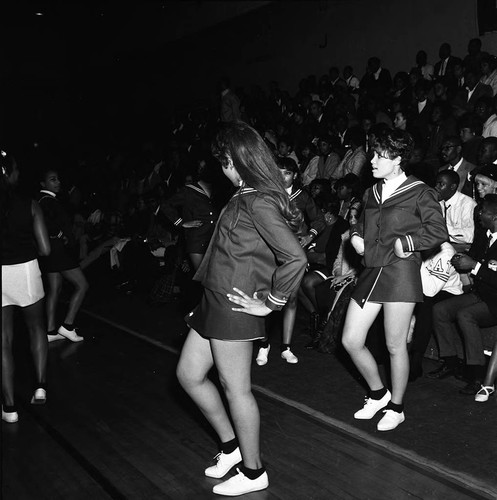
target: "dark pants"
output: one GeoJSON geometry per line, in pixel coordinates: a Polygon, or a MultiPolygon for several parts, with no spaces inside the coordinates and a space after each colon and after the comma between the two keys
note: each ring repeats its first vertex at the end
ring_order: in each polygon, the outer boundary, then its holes
{"type": "Polygon", "coordinates": [[[433,309],[434,305],[442,301],[455,297],[454,295],[442,290],[433,297],[424,296],[424,301],[417,304],[415,310],[416,322],[411,345],[411,352],[416,354],[422,357],[427,349],[433,330],[433,309]]]}
{"type": "Polygon", "coordinates": [[[458,334],[458,327],[463,337],[467,365],[485,365],[485,360],[482,342],[481,327],[489,327],[497,324],[497,318],[491,313],[487,304],[474,293],[468,293],[437,303],[433,309],[433,322],[435,334],[439,345],[441,357],[457,356],[455,339],[458,334]]]}

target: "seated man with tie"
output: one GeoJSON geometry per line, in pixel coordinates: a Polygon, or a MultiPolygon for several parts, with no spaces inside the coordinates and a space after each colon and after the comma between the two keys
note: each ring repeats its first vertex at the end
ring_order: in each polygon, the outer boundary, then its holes
{"type": "Polygon", "coordinates": [[[463,144],[460,136],[447,136],[442,144],[441,152],[442,165],[438,171],[451,170],[457,173],[459,177],[459,184],[457,190],[468,196],[473,196],[473,185],[471,181],[470,172],[477,167],[476,165],[468,161],[462,155],[463,144]]]}
{"type": "Polygon", "coordinates": [[[442,211],[445,217],[449,236],[449,241],[457,251],[467,251],[473,242],[475,229],[474,220],[474,210],[476,206],[476,202],[470,197],[458,191],[459,181],[459,176],[457,172],[448,169],[439,172],[436,179],[435,189],[437,190],[442,211]]]}
{"type": "Polygon", "coordinates": [[[470,272],[474,281],[471,291],[438,303],[434,306],[433,315],[434,330],[439,346],[441,359],[445,361],[439,368],[428,375],[434,378],[442,378],[455,373],[457,365],[457,353],[455,341],[459,329],[463,337],[468,383],[466,387],[459,391],[463,394],[474,395],[479,389],[485,373],[485,359],[480,329],[497,325],[497,194],[488,194],[483,200],[478,215],[480,224],[486,232],[477,233],[477,237],[467,254],[458,253],[450,260],[458,272],[470,272]]]}

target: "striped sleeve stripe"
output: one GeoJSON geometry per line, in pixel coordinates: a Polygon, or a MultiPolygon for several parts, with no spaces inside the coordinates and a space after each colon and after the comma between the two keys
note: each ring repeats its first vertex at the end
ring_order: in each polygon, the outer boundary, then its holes
{"type": "Polygon", "coordinates": [[[279,306],[283,306],[286,304],[287,300],[285,299],[280,299],[276,297],[270,293],[268,297],[268,299],[276,305],[279,306]]]}
{"type": "Polygon", "coordinates": [[[180,225],[183,221],[183,219],[182,218],[178,218],[174,223],[175,227],[176,226],[180,225]]]}
{"type": "Polygon", "coordinates": [[[413,252],[415,251],[414,243],[411,236],[410,235],[406,235],[406,238],[408,246],[408,251],[413,252]]]}
{"type": "Polygon", "coordinates": [[[316,229],[312,228],[311,228],[309,232],[315,234],[313,235],[317,235],[318,233],[316,229]]]}

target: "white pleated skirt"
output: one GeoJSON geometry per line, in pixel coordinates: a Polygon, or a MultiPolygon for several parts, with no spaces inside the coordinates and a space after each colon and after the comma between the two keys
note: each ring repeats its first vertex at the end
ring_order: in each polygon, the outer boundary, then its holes
{"type": "Polygon", "coordinates": [[[2,265],[2,307],[11,305],[25,307],[32,305],[44,297],[45,295],[38,261],[35,259],[24,263],[9,265],[2,265]]]}

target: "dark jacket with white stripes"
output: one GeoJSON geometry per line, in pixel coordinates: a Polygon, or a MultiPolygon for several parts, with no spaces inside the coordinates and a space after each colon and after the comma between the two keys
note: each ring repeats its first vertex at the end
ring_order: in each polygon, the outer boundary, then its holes
{"type": "Polygon", "coordinates": [[[183,222],[199,220],[203,223],[200,227],[185,229],[186,249],[188,253],[204,253],[210,241],[219,212],[211,198],[202,188],[197,182],[190,184],[186,184],[185,187],[164,202],[161,207],[161,211],[176,227],[180,227],[183,222]]]}
{"type": "Polygon", "coordinates": [[[262,194],[251,188],[243,188],[234,195],[221,213],[208,249],[194,278],[202,283],[205,288],[221,294],[233,293],[233,286],[252,296],[257,291],[259,297],[265,301],[266,306],[273,310],[280,310],[286,303],[290,294],[298,288],[307,264],[307,259],[296,236],[288,226],[274,200],[269,196],[262,194]]]}
{"type": "Polygon", "coordinates": [[[433,248],[448,240],[448,233],[438,200],[438,196],[435,190],[413,176],[409,176],[384,203],[381,202],[383,181],[366,190],[364,208],[359,221],[352,229],[351,236],[357,234],[364,238],[365,249],[363,263],[368,268],[386,266],[401,259],[394,254],[394,244],[396,239],[401,238],[404,252],[415,252],[406,259],[421,261],[420,251],[433,248]]]}
{"type": "Polygon", "coordinates": [[[294,192],[292,188],[292,192],[289,199],[294,202],[296,206],[300,209],[304,216],[305,225],[300,232],[302,235],[311,234],[315,237],[325,229],[326,225],[323,213],[317,207],[313,199],[305,190],[297,189],[294,192]]]}

